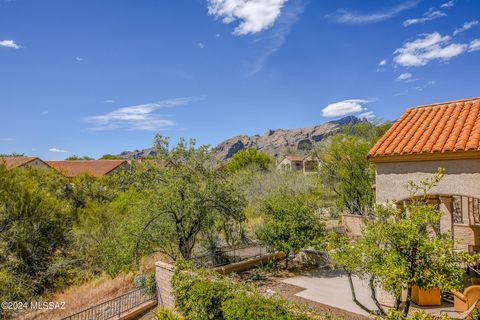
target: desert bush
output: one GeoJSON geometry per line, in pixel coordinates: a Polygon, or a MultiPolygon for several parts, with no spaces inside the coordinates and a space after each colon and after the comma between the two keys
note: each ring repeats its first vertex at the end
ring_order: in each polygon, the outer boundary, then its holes
{"type": "Polygon", "coordinates": [[[153,315],[151,320],[182,320],[182,318],[175,314],[171,309],[165,308],[159,308],[153,315]]]}

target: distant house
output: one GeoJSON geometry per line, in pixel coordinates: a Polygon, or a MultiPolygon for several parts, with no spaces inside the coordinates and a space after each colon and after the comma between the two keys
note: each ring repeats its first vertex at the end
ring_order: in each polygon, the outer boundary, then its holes
{"type": "Polygon", "coordinates": [[[313,173],[317,170],[319,163],[317,159],[312,156],[306,156],[308,157],[300,156],[285,156],[281,162],[277,165],[277,169],[285,170],[289,170],[302,171],[305,173],[313,173]]]}
{"type": "Polygon", "coordinates": [[[65,160],[63,161],[46,161],[46,163],[67,177],[75,177],[79,175],[86,174],[96,177],[104,176],[121,171],[129,166],[128,162],[125,160],[65,160]]]}
{"type": "Polygon", "coordinates": [[[0,157],[0,163],[1,163],[5,164],[8,169],[20,168],[22,167],[45,168],[50,168],[49,165],[37,157],[14,156],[12,157],[0,157]]]}
{"type": "Polygon", "coordinates": [[[438,206],[444,213],[439,227],[442,232],[450,231],[459,242],[458,248],[475,253],[480,251],[480,98],[476,98],[426,105],[408,109],[393,125],[369,152],[368,157],[376,166],[376,203],[392,201],[401,206],[411,198],[406,187],[409,181],[419,182],[434,175],[438,168],[445,168],[445,175],[439,185],[428,192],[429,202],[438,206]]]}

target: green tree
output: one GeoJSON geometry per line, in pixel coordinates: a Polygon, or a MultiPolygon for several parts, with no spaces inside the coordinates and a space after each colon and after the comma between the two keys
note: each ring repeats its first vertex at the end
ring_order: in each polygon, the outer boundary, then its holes
{"type": "Polygon", "coordinates": [[[73,155],[68,157],[64,160],[95,160],[91,157],[87,156],[81,156],[73,155]]]}
{"type": "Polygon", "coordinates": [[[111,154],[107,154],[103,155],[103,156],[98,159],[100,160],[123,160],[122,158],[111,154]]]}
{"type": "Polygon", "coordinates": [[[320,247],[325,231],[325,225],[316,212],[315,207],[309,200],[308,195],[294,192],[285,187],[281,187],[273,192],[264,199],[261,209],[264,221],[256,230],[257,238],[268,247],[274,250],[283,252],[287,255],[286,260],[286,266],[288,269],[288,258],[291,253],[297,253],[300,249],[312,246],[320,247]]]}
{"type": "Polygon", "coordinates": [[[196,244],[200,233],[212,225],[212,221],[233,219],[239,221],[244,221],[245,196],[221,169],[220,171],[213,161],[208,146],[201,146],[197,148],[193,139],[188,143],[182,139],[173,149],[169,148],[168,140],[157,134],[156,145],[161,160],[149,162],[149,169],[145,171],[145,175],[149,177],[147,182],[149,190],[145,191],[146,199],[142,209],[149,217],[143,227],[137,242],[138,247],[145,240],[145,236],[155,232],[155,240],[158,250],[175,259],[180,255],[185,259],[189,259],[196,244]]]}
{"type": "MultiPolygon", "coordinates": [[[[441,170],[433,179],[427,179],[418,185],[411,183],[410,188],[412,195],[410,202],[404,209],[398,209],[390,205],[376,207],[373,215],[367,220],[360,239],[353,243],[344,238],[336,239],[332,252],[333,259],[347,271],[351,282],[351,275],[356,275],[363,279],[368,279],[373,297],[375,296],[375,288],[379,286],[393,294],[397,301],[395,309],[400,309],[400,294],[403,287],[407,288],[406,302],[403,306],[403,314],[407,316],[412,298],[412,287],[416,285],[423,289],[437,287],[446,292],[463,286],[464,271],[460,262],[470,262],[479,258],[454,250],[455,244],[450,233],[439,233],[439,227],[442,214],[434,205],[428,204],[426,196],[428,190],[439,183],[443,174],[441,170]]],[[[385,313],[377,301],[377,306],[383,315],[385,313]]],[[[353,297],[355,301],[355,294],[353,286],[351,286],[353,297]]]]}
{"type": "Polygon", "coordinates": [[[333,136],[329,144],[323,150],[317,151],[319,159],[321,159],[320,176],[324,184],[332,190],[338,196],[338,206],[351,214],[367,215],[373,207],[375,197],[373,187],[375,179],[375,169],[374,164],[367,160],[367,154],[376,141],[382,136],[389,126],[388,124],[382,125],[377,125],[366,122],[362,122],[355,125],[345,127],[344,131],[333,136]]]}
{"type": "Polygon", "coordinates": [[[262,170],[268,170],[273,162],[272,158],[268,154],[261,152],[254,148],[247,148],[236,153],[230,160],[226,165],[227,170],[232,173],[237,172],[250,166],[255,166],[262,170]]]}

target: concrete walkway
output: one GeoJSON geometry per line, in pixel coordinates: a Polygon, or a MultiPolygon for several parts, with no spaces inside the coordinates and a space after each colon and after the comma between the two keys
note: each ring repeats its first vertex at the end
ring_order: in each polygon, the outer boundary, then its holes
{"type": "MultiPolygon", "coordinates": [[[[353,302],[347,275],[339,270],[319,269],[299,276],[283,280],[284,283],[289,284],[306,289],[294,295],[326,305],[345,310],[354,313],[367,316],[369,314],[353,302]]],[[[357,298],[363,305],[372,310],[376,310],[375,304],[371,298],[371,293],[367,283],[362,281],[354,276],[353,280],[357,298]]]]}

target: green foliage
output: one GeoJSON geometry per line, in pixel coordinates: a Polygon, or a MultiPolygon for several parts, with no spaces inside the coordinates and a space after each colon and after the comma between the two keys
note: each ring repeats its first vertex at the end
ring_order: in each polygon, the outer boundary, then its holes
{"type": "Polygon", "coordinates": [[[268,154],[261,152],[254,148],[247,148],[236,153],[230,160],[226,165],[226,168],[229,172],[234,173],[251,166],[254,166],[262,170],[268,170],[272,164],[273,160],[268,154]]]}
{"type": "Polygon", "coordinates": [[[153,314],[152,319],[153,320],[182,320],[182,318],[175,314],[171,309],[165,308],[160,308],[153,314]]]}
{"type": "Polygon", "coordinates": [[[264,199],[261,210],[264,220],[262,224],[257,228],[256,233],[257,237],[263,244],[276,251],[281,251],[287,254],[287,258],[290,253],[297,253],[300,249],[310,247],[317,247],[321,246],[325,230],[325,226],[316,212],[315,207],[309,202],[306,194],[292,192],[287,187],[282,187],[272,193],[264,199]]]}
{"type": "Polygon", "coordinates": [[[426,289],[437,287],[446,292],[463,287],[463,279],[464,271],[460,263],[472,261],[478,258],[455,250],[455,244],[450,233],[440,233],[438,228],[442,214],[437,208],[426,201],[426,189],[421,186],[432,187],[441,180],[442,170],[437,176],[429,182],[423,182],[414,190],[424,189],[424,194],[417,197],[412,197],[411,202],[404,209],[398,209],[390,205],[386,206],[378,206],[371,217],[367,220],[360,239],[353,243],[344,238],[336,236],[331,241],[333,245],[332,255],[333,259],[350,273],[365,279],[370,279],[372,286],[378,285],[390,292],[399,300],[401,289],[407,286],[407,302],[404,307],[403,313],[407,315],[411,299],[411,290],[413,285],[417,285],[421,288],[426,289]]]}
{"type": "Polygon", "coordinates": [[[188,320],[202,320],[206,319],[223,320],[260,320],[264,319],[297,320],[311,319],[302,311],[297,307],[278,297],[265,297],[254,288],[229,277],[224,277],[213,271],[201,269],[194,269],[190,262],[180,261],[176,265],[172,283],[176,309],[188,320]]]}
{"type": "Polygon", "coordinates": [[[439,317],[423,312],[413,312],[413,314],[409,317],[407,317],[402,313],[396,310],[392,309],[393,310],[390,310],[387,316],[383,318],[379,317],[375,318],[378,320],[384,319],[387,320],[409,320],[407,319],[414,320],[453,320],[447,315],[443,315],[439,317]]]}
{"type": "Polygon", "coordinates": [[[67,160],[95,160],[91,157],[87,156],[81,156],[74,155],[70,156],[64,159],[67,160]]]}
{"type": "Polygon", "coordinates": [[[222,305],[223,316],[225,320],[268,320],[272,319],[285,320],[306,320],[310,319],[306,314],[302,313],[295,307],[284,300],[277,297],[266,297],[256,292],[243,292],[225,301],[222,305]]]}
{"type": "Polygon", "coordinates": [[[98,159],[100,160],[121,160],[123,159],[119,157],[111,154],[107,154],[103,155],[103,156],[98,159]]]}
{"type": "Polygon", "coordinates": [[[349,213],[354,214],[367,215],[371,210],[374,203],[374,193],[373,186],[375,178],[375,169],[374,164],[367,159],[367,154],[376,141],[382,136],[389,126],[388,124],[380,126],[364,122],[344,128],[344,132],[337,134],[331,139],[330,144],[320,151],[318,156],[321,160],[320,173],[323,183],[331,189],[338,197],[338,206],[349,213]]]}

